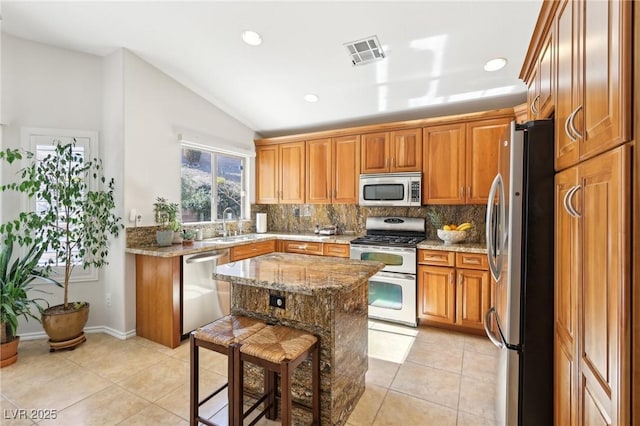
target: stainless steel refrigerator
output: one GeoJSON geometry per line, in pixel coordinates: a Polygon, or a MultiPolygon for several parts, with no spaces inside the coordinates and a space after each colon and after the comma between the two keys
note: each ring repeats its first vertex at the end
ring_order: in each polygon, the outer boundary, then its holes
{"type": "Polygon", "coordinates": [[[497,377],[496,418],[498,425],[553,425],[553,360],[554,286],[554,156],[553,119],[532,121],[519,125],[511,122],[510,130],[502,140],[499,155],[499,171],[492,184],[487,207],[487,243],[490,271],[496,283],[496,296],[492,308],[486,313],[485,328],[488,336],[494,344],[500,348],[497,377]]]}

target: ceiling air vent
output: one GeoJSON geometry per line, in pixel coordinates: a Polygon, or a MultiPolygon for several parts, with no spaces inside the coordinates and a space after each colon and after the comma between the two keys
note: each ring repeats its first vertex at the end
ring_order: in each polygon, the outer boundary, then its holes
{"type": "Polygon", "coordinates": [[[344,45],[348,51],[353,66],[360,65],[379,60],[384,59],[385,55],[376,35],[370,37],[352,42],[346,43],[344,45]]]}

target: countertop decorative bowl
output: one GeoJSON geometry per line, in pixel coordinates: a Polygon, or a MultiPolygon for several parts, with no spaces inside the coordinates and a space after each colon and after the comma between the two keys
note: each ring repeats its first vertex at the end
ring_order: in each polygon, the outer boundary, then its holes
{"type": "Polygon", "coordinates": [[[465,231],[449,230],[449,231],[441,229],[437,229],[437,234],[440,239],[443,240],[445,245],[450,244],[458,243],[464,240],[467,236],[467,232],[465,231]]]}

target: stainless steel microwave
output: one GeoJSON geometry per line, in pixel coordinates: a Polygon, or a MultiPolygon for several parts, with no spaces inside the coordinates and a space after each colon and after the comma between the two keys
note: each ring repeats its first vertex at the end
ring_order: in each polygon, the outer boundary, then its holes
{"type": "Polygon", "coordinates": [[[421,206],[421,187],[422,173],[416,172],[414,173],[395,173],[373,174],[361,174],[359,181],[359,205],[364,206],[421,206]]]}

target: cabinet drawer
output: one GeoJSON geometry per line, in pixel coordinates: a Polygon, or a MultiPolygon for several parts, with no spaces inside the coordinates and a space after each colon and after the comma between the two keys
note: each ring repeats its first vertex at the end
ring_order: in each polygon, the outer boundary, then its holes
{"type": "Polygon", "coordinates": [[[346,244],[324,243],[323,246],[323,252],[324,256],[333,256],[338,257],[349,258],[350,254],[350,245],[346,244]]]}
{"type": "Polygon", "coordinates": [[[456,255],[456,266],[459,268],[475,269],[488,270],[488,260],[486,254],[476,253],[462,253],[458,252],[456,255]]]}
{"type": "Polygon", "coordinates": [[[323,244],[320,242],[292,241],[286,240],[282,240],[280,243],[280,251],[288,253],[310,254],[315,255],[323,255],[323,244]]]}
{"type": "Polygon", "coordinates": [[[275,240],[270,240],[268,241],[263,241],[250,244],[243,245],[231,247],[230,252],[230,258],[232,262],[273,252],[275,251],[275,240]]]}
{"type": "Polygon", "coordinates": [[[422,264],[438,266],[455,266],[455,253],[446,251],[437,250],[433,250],[419,249],[418,252],[418,263],[422,264]]]}

